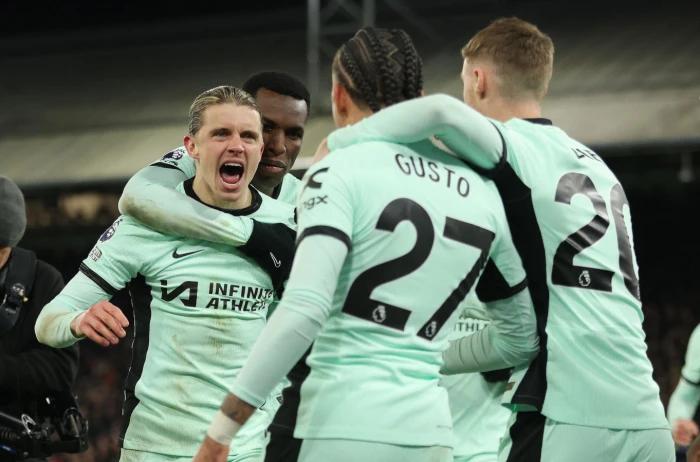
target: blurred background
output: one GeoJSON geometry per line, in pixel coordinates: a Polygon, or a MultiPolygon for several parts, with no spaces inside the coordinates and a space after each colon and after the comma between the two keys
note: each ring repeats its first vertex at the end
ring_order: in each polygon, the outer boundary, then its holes
{"type": "MultiPolygon", "coordinates": [[[[461,96],[461,48],[474,33],[497,17],[514,15],[533,22],[552,37],[556,47],[554,75],[543,115],[598,152],[620,178],[631,204],[649,351],[664,402],[677,383],[688,336],[700,319],[697,261],[700,254],[694,217],[700,193],[700,2],[477,0],[447,1],[345,0],[161,3],[104,1],[33,2],[4,0],[0,5],[3,26],[0,30],[0,173],[14,179],[25,192],[30,225],[21,246],[31,249],[70,279],[102,231],[117,217],[117,199],[128,177],[183,141],[188,105],[199,92],[220,84],[240,85],[252,72],[281,69],[305,80],[312,94],[312,110],[296,172],[301,175],[319,141],[333,129],[330,113],[330,60],[337,47],[363,25],[404,28],[413,38],[424,60],[425,91],[461,96]]],[[[78,392],[83,411],[90,421],[92,445],[88,452],[77,456],[56,456],[55,461],[116,461],[122,395],[120,388],[129,364],[129,342],[107,350],[83,342],[78,392]]],[[[128,296],[119,293],[115,302],[129,312],[128,296]]]]}

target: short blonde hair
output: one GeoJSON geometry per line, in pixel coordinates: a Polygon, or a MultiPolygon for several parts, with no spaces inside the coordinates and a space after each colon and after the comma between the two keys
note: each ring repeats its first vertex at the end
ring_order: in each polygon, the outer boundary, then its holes
{"type": "Polygon", "coordinates": [[[203,124],[203,114],[207,108],[214,105],[230,103],[240,106],[247,106],[255,110],[260,116],[260,111],[253,97],[245,91],[237,87],[223,85],[207,90],[196,97],[190,107],[188,114],[188,130],[190,135],[194,136],[199,130],[203,124]]]}
{"type": "Polygon", "coordinates": [[[490,61],[497,69],[498,74],[503,84],[501,90],[505,96],[515,98],[532,95],[539,100],[546,96],[553,69],[554,46],[550,37],[538,29],[535,25],[515,17],[497,19],[473,36],[462,49],[462,57],[471,61],[482,59],[490,61]]]}

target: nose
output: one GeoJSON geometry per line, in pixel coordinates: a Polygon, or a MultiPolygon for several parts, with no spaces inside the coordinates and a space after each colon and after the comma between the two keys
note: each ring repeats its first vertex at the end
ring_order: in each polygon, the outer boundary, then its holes
{"type": "Polygon", "coordinates": [[[278,129],[274,130],[269,134],[265,143],[265,150],[270,154],[275,157],[283,154],[286,152],[286,146],[284,132],[278,129]]]}
{"type": "Polygon", "coordinates": [[[234,153],[240,153],[244,152],[244,147],[242,139],[239,134],[236,134],[230,138],[230,141],[227,147],[227,151],[234,153]]]}

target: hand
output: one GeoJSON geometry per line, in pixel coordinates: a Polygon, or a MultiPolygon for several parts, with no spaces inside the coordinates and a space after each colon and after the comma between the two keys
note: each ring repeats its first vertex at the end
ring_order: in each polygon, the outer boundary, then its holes
{"type": "Polygon", "coordinates": [[[239,251],[251,258],[270,276],[277,296],[281,298],[283,284],[289,276],[295,252],[295,242],[296,232],[282,223],[265,223],[253,219],[254,224],[252,233],[247,243],[237,248],[239,251]]]}
{"type": "Polygon", "coordinates": [[[674,442],[679,445],[684,446],[688,446],[692,441],[700,432],[697,424],[693,420],[679,419],[673,422],[672,434],[674,442]]]}
{"type": "Polygon", "coordinates": [[[226,462],[229,451],[229,447],[221,444],[215,441],[208,436],[207,436],[199,449],[192,462],[226,462]]]}
{"type": "Polygon", "coordinates": [[[327,137],[322,140],[317,149],[312,159],[311,163],[312,165],[323,159],[329,152],[328,146],[327,143],[327,137]]]}
{"type": "Polygon", "coordinates": [[[100,301],[91,307],[86,311],[73,319],[70,326],[73,333],[79,337],[85,336],[102,346],[116,345],[120,338],[124,338],[126,334],[125,328],[129,326],[128,320],[118,307],[107,301],[100,301]]]}

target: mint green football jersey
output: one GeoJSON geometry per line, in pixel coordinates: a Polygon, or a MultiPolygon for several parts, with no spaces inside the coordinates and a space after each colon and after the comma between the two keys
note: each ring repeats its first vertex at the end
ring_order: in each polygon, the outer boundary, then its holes
{"type": "Polygon", "coordinates": [[[597,154],[545,120],[530,121],[513,119],[504,124],[497,124],[506,142],[507,162],[496,180],[503,198],[515,241],[527,270],[530,289],[536,309],[542,351],[513,388],[512,402],[524,406],[540,407],[543,414],[549,418],[564,423],[620,429],[646,429],[667,427],[657,385],[652,378],[652,366],[647,356],[636,261],[633,246],[629,205],[619,181],[597,154]]]}
{"type": "Polygon", "coordinates": [[[295,436],[299,438],[338,438],[417,446],[453,446],[452,420],[446,390],[439,385],[442,355],[467,294],[472,288],[489,256],[509,287],[523,287],[524,273],[508,229],[503,208],[494,184],[486,181],[462,163],[425,142],[410,147],[386,143],[363,143],[333,152],[307,172],[298,204],[298,241],[315,234],[329,236],[347,244],[349,251],[340,272],[330,316],[317,338],[307,361],[312,371],[303,384],[295,436]]]}
{"type": "MultiPolygon", "coordinates": [[[[194,177],[196,172],[196,165],[194,160],[187,152],[185,147],[181,146],[170,151],[151,165],[167,168],[176,168],[182,171],[189,178],[194,177]]],[[[273,198],[290,205],[295,205],[301,185],[301,181],[293,175],[289,173],[283,177],[283,181],[275,190],[272,195],[273,198]]]]}
{"type": "MultiPolygon", "coordinates": [[[[131,366],[125,383],[124,430],[121,436],[123,448],[189,458],[194,455],[210,423],[266,321],[268,308],[274,296],[271,278],[255,262],[229,246],[167,235],[146,227],[130,217],[122,216],[104,233],[82,265],[80,270],[110,294],[128,285],[134,309],[134,335],[131,366]]],[[[271,398],[253,414],[249,423],[237,434],[232,446],[237,453],[265,447],[265,432],[278,406],[277,399],[271,398]]],[[[293,208],[254,192],[253,206],[236,212],[264,222],[278,222],[293,225],[293,208]]]]}
{"type": "MultiPolygon", "coordinates": [[[[460,461],[479,462],[493,462],[497,460],[500,441],[506,431],[511,411],[502,405],[502,398],[508,381],[488,382],[480,372],[442,376],[439,384],[447,390],[455,438],[454,457],[460,461]]],[[[471,293],[467,296],[466,305],[460,314],[450,338],[454,340],[470,335],[487,326],[490,321],[486,310],[475,294],[471,293]]]]}

